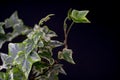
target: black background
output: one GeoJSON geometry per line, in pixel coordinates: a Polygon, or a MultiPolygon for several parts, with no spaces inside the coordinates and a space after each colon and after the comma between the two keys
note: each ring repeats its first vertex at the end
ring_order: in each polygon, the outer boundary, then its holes
{"type": "MultiPolygon", "coordinates": [[[[117,16],[115,8],[112,6],[116,5],[112,1],[98,0],[95,1],[91,0],[88,1],[84,0],[63,0],[65,1],[57,0],[56,1],[50,0],[45,0],[41,1],[33,0],[3,0],[5,1],[0,1],[0,22],[4,21],[4,19],[8,18],[14,11],[18,11],[19,17],[23,20],[26,25],[33,26],[38,23],[40,19],[44,17],[48,14],[53,13],[55,14],[55,16],[51,18],[52,19],[45,24],[48,24],[49,28],[55,31],[58,35],[58,40],[63,41],[64,38],[63,33],[63,21],[66,16],[67,12],[70,8],[81,10],[90,10],[90,12],[87,16],[88,18],[91,22],[91,24],[76,24],[73,26],[69,36],[68,41],[69,48],[73,49],[73,57],[76,63],[77,64],[73,65],[63,61],[64,67],[67,73],[67,76],[63,75],[59,75],[60,80],[118,80],[118,73],[117,75],[118,69],[118,55],[116,42],[118,30],[117,27],[117,23],[115,19],[117,16]]],[[[0,51],[7,52],[7,42],[0,51]]],[[[13,42],[22,40],[22,38],[18,38],[13,40],[13,42]]]]}

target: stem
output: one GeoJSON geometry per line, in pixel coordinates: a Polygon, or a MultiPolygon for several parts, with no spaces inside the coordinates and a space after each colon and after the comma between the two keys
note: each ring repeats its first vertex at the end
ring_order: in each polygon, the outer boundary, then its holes
{"type": "Polygon", "coordinates": [[[74,22],[71,23],[68,29],[66,28],[68,27],[66,23],[66,22],[68,18],[67,16],[64,21],[64,26],[63,24],[64,28],[64,39],[65,37],[64,44],[65,48],[68,48],[67,41],[68,35],[74,23],[74,22]]]}
{"type": "Polygon", "coordinates": [[[74,23],[75,22],[72,22],[67,31],[67,37],[69,33],[74,23]]]}
{"type": "Polygon", "coordinates": [[[64,28],[64,40],[65,38],[64,43],[65,48],[68,48],[67,43],[67,33],[66,29],[67,31],[67,26],[66,22],[68,18],[67,16],[64,21],[64,26],[63,24],[64,28]]]}
{"type": "Polygon", "coordinates": [[[64,42],[65,48],[68,48],[67,43],[67,33],[65,29],[64,31],[64,35],[65,39],[64,42]]]}

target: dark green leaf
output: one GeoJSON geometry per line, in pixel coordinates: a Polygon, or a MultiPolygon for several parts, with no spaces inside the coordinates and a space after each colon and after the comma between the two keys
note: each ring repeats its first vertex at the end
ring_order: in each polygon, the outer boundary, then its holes
{"type": "Polygon", "coordinates": [[[58,78],[58,74],[55,72],[51,72],[49,75],[48,80],[60,80],[58,78]]]}
{"type": "Polygon", "coordinates": [[[40,57],[46,59],[48,62],[49,60],[50,65],[54,64],[54,59],[52,58],[52,54],[48,51],[47,50],[40,53],[39,54],[40,57]]]}
{"type": "Polygon", "coordinates": [[[2,80],[3,79],[4,80],[4,75],[6,73],[0,72],[0,80],[2,80]]]}
{"type": "Polygon", "coordinates": [[[46,75],[42,75],[42,76],[35,77],[35,80],[48,80],[48,79],[46,75]]]}
{"type": "Polygon", "coordinates": [[[5,77],[7,76],[6,73],[2,72],[0,72],[0,80],[6,80],[5,77]]]}
{"type": "Polygon", "coordinates": [[[38,62],[34,63],[33,69],[33,73],[37,75],[35,76],[37,76],[44,73],[44,71],[48,69],[49,67],[49,65],[47,63],[43,62],[38,62]]]}
{"type": "Polygon", "coordinates": [[[11,80],[9,77],[9,73],[1,72],[0,73],[0,80],[11,80]]]}
{"type": "Polygon", "coordinates": [[[9,80],[27,80],[24,74],[18,67],[16,67],[12,68],[12,69],[9,74],[10,74],[10,78],[12,78],[9,80]]]}
{"type": "Polygon", "coordinates": [[[66,75],[66,73],[62,67],[64,65],[60,64],[57,64],[53,65],[53,66],[48,72],[48,80],[58,80],[58,74],[61,73],[66,75]]]}

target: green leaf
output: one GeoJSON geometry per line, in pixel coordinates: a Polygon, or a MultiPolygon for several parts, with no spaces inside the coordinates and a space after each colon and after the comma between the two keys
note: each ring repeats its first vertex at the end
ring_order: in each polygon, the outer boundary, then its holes
{"type": "Polygon", "coordinates": [[[62,67],[64,65],[60,64],[54,64],[52,68],[49,70],[47,76],[48,74],[48,80],[58,80],[58,74],[61,73],[66,75],[66,73],[62,67]]]}
{"type": "Polygon", "coordinates": [[[30,52],[32,51],[34,47],[30,45],[32,44],[30,43],[26,42],[28,43],[23,43],[13,44],[12,42],[12,50],[10,51],[10,55],[13,55],[14,57],[13,65],[14,63],[14,65],[18,65],[20,69],[24,72],[26,78],[28,78],[28,76],[32,67],[32,64],[35,62],[40,61],[40,59],[39,55],[35,52],[30,52]],[[16,54],[17,52],[17,56],[16,54]]]}
{"type": "Polygon", "coordinates": [[[14,67],[13,69],[12,67],[12,71],[11,69],[9,74],[11,79],[9,80],[27,80],[24,74],[18,67],[14,67]]]}
{"type": "MultiPolygon", "coordinates": [[[[38,40],[42,35],[43,37],[43,32],[40,31],[39,28],[37,30],[33,31],[26,36],[30,39],[34,39],[36,41],[37,40],[38,42],[38,40]]],[[[37,26],[36,24],[35,27],[37,26]]]]}
{"type": "Polygon", "coordinates": [[[57,37],[57,35],[54,31],[50,30],[49,30],[46,35],[48,37],[57,37]]]}
{"type": "Polygon", "coordinates": [[[53,70],[63,74],[66,75],[67,75],[67,74],[63,68],[63,65],[61,64],[56,64],[53,66],[53,70]]]}
{"type": "MultiPolygon", "coordinates": [[[[1,49],[3,44],[4,44],[6,40],[2,40],[0,37],[0,49],[1,49]]],[[[1,38],[1,34],[0,36],[1,38]]]]}
{"type": "Polygon", "coordinates": [[[9,45],[9,55],[3,54],[1,54],[1,57],[3,62],[3,66],[1,67],[6,68],[7,68],[7,64],[9,64],[18,65],[20,70],[24,72],[26,79],[27,79],[29,74],[32,67],[32,64],[35,62],[40,61],[40,57],[39,56],[36,52],[32,52],[34,47],[34,43],[33,45],[34,42],[30,42],[32,41],[29,39],[25,39],[27,40],[23,41],[23,43],[9,43],[8,47],[9,45]]]}
{"type": "Polygon", "coordinates": [[[22,23],[22,20],[19,19],[17,13],[17,11],[15,11],[11,16],[10,18],[5,20],[5,27],[8,28],[9,28],[15,25],[16,24],[22,23]]]}
{"type": "Polygon", "coordinates": [[[37,52],[33,51],[33,53],[32,51],[28,57],[28,61],[33,64],[34,63],[38,61],[41,61],[41,59],[38,54],[37,52]]]}
{"type": "Polygon", "coordinates": [[[14,31],[10,33],[10,31],[7,35],[6,33],[7,41],[10,41],[16,37],[20,35],[24,35],[31,31],[31,29],[29,29],[22,24],[24,23],[18,23],[20,24],[16,24],[12,26],[13,30],[14,31]]]}
{"type": "Polygon", "coordinates": [[[87,15],[89,11],[87,10],[80,11],[76,10],[72,10],[71,15],[70,16],[73,21],[73,22],[78,23],[90,23],[90,21],[86,18],[86,14],[87,15]]]}
{"type": "Polygon", "coordinates": [[[25,42],[24,40],[22,45],[24,49],[25,48],[24,50],[27,55],[30,54],[35,47],[36,46],[34,42],[34,40],[30,39],[26,39],[25,42]]]}
{"type": "Polygon", "coordinates": [[[3,27],[4,23],[0,22],[0,34],[5,34],[3,27]]]}
{"type": "Polygon", "coordinates": [[[44,71],[49,69],[49,65],[47,63],[43,62],[36,62],[35,64],[34,62],[33,68],[32,72],[33,70],[33,75],[34,73],[36,77],[37,76],[44,73],[44,71]]]}
{"type": "Polygon", "coordinates": [[[41,75],[43,76],[39,76],[35,77],[35,80],[48,80],[47,76],[45,75],[41,75]]]}
{"type": "Polygon", "coordinates": [[[0,80],[5,80],[4,77],[4,73],[2,72],[0,72],[0,80]]]}
{"type": "Polygon", "coordinates": [[[62,52],[60,50],[58,53],[58,57],[59,59],[63,59],[67,61],[68,62],[73,63],[71,64],[75,64],[75,63],[72,57],[72,51],[73,50],[69,49],[64,48],[62,52]]]}
{"type": "Polygon", "coordinates": [[[38,47],[44,47],[44,44],[42,40],[38,42],[38,47]]]}
{"type": "Polygon", "coordinates": [[[7,73],[1,72],[0,73],[0,80],[5,80],[6,74],[7,73]]]}
{"type": "Polygon", "coordinates": [[[4,72],[0,72],[0,80],[11,80],[9,78],[9,74],[4,72]]]}
{"type": "Polygon", "coordinates": [[[49,42],[52,37],[56,37],[57,35],[54,31],[50,30],[47,26],[43,26],[42,29],[41,29],[44,34],[42,37],[46,42],[49,42]]]}
{"type": "Polygon", "coordinates": [[[31,55],[29,56],[25,55],[25,53],[21,52],[20,51],[17,58],[16,56],[16,60],[15,58],[14,63],[18,65],[20,69],[24,72],[26,78],[28,78],[28,76],[32,67],[32,64],[37,61],[41,61],[40,60],[39,56],[35,53],[31,53],[31,55]],[[34,55],[34,56],[33,57],[33,55],[34,55]]]}
{"type": "Polygon", "coordinates": [[[32,38],[34,42],[34,44],[38,44],[38,42],[40,39],[40,37],[44,34],[41,32],[38,32],[34,33],[34,34],[32,38]]]}
{"type": "Polygon", "coordinates": [[[16,37],[20,35],[24,35],[29,33],[31,30],[31,29],[24,25],[21,19],[18,18],[17,12],[15,12],[11,15],[12,16],[4,21],[6,22],[0,22],[0,48],[1,48],[3,44],[7,41],[10,41],[16,37]],[[5,28],[10,28],[10,27],[14,30],[11,32],[9,32],[5,34],[5,32],[3,28],[3,25],[5,25],[5,28]]]}
{"type": "Polygon", "coordinates": [[[49,65],[53,65],[54,64],[54,60],[52,56],[53,54],[51,50],[52,49],[47,48],[43,48],[38,51],[40,52],[38,52],[40,57],[46,60],[51,64],[49,65]]]}
{"type": "Polygon", "coordinates": [[[58,78],[58,74],[55,72],[51,72],[49,75],[48,80],[60,80],[58,78]]]}
{"type": "Polygon", "coordinates": [[[33,31],[26,36],[31,40],[33,40],[33,42],[35,45],[40,44],[37,46],[42,47],[44,46],[42,39],[41,41],[41,36],[42,38],[44,33],[41,31],[39,30],[41,30],[39,26],[37,25],[35,25],[34,30],[35,31],[33,31]]]}
{"type": "Polygon", "coordinates": [[[12,64],[12,60],[13,60],[11,57],[4,53],[0,53],[1,58],[3,63],[1,67],[0,65],[0,70],[5,69],[11,68],[12,64]]]}
{"type": "Polygon", "coordinates": [[[48,28],[48,26],[43,26],[42,29],[44,33],[45,33],[47,37],[56,37],[58,35],[56,33],[48,28]]]}
{"type": "Polygon", "coordinates": [[[44,51],[40,53],[39,54],[40,57],[46,59],[48,62],[49,60],[50,65],[53,65],[54,63],[54,58],[53,60],[52,55],[49,51],[45,50],[47,51],[44,51]]]}
{"type": "Polygon", "coordinates": [[[24,48],[21,43],[21,48],[20,50],[20,45],[16,43],[9,43],[8,46],[9,50],[9,54],[8,55],[12,57],[13,60],[21,49],[22,51],[24,48]],[[22,48],[23,48],[23,49],[22,50],[22,48]]]}
{"type": "Polygon", "coordinates": [[[6,63],[6,59],[10,58],[9,57],[8,55],[4,53],[0,53],[1,58],[3,62],[4,65],[6,63]]]}
{"type": "Polygon", "coordinates": [[[28,31],[29,33],[31,29],[27,27],[23,24],[22,19],[21,22],[16,24],[12,26],[13,28],[13,33],[11,34],[16,34],[20,35],[20,34],[24,35],[28,33],[28,31]]]}
{"type": "Polygon", "coordinates": [[[24,73],[26,78],[28,78],[28,76],[29,74],[33,63],[37,61],[40,61],[40,57],[39,56],[36,52],[32,52],[35,47],[33,40],[27,39],[24,41],[22,42],[24,43],[9,43],[9,56],[13,57],[12,58],[13,65],[18,65],[19,66],[19,70],[20,68],[24,73]]]}
{"type": "Polygon", "coordinates": [[[4,23],[2,22],[0,22],[0,49],[5,42],[6,40],[6,38],[5,32],[3,28],[4,23]]]}
{"type": "Polygon", "coordinates": [[[54,48],[57,47],[62,46],[64,44],[62,42],[55,40],[50,40],[50,43],[49,41],[48,46],[50,46],[54,48]]]}

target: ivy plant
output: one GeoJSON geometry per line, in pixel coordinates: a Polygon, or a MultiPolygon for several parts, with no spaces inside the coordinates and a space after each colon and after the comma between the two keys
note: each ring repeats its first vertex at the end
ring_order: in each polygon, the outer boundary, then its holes
{"type": "Polygon", "coordinates": [[[8,41],[9,41],[8,48],[8,53],[6,53],[0,52],[1,59],[3,64],[0,67],[0,80],[56,80],[60,79],[58,77],[59,73],[66,74],[65,70],[63,68],[63,64],[62,64],[58,61],[57,60],[61,60],[62,59],[72,64],[76,64],[75,63],[72,57],[72,53],[73,53],[72,49],[69,49],[68,46],[67,41],[68,35],[74,23],[90,23],[90,22],[86,17],[89,11],[87,10],[83,10],[81,11],[73,9],[68,10],[68,14],[64,21],[63,25],[64,33],[64,40],[65,41],[61,42],[57,40],[53,40],[52,37],[57,37],[57,35],[54,31],[50,30],[48,26],[44,24],[47,21],[55,14],[50,14],[40,20],[38,24],[34,24],[36,25],[32,28],[25,25],[24,24],[22,20],[18,18],[17,12],[14,12],[11,16],[11,17],[2,22],[0,22],[0,48],[2,48],[5,42],[8,41]],[[56,60],[53,57],[53,49],[60,46],[64,46],[63,50],[59,51],[58,52],[58,59],[56,60]],[[20,35],[25,35],[26,37],[26,39],[21,42],[13,43],[12,44],[12,40],[18,36],[20,35]],[[10,32],[7,32],[4,30],[8,28],[12,28],[14,30],[10,32]],[[72,24],[68,24],[68,21],[72,22],[70,23],[72,24]],[[7,71],[2,71],[4,69],[7,71]]]}

